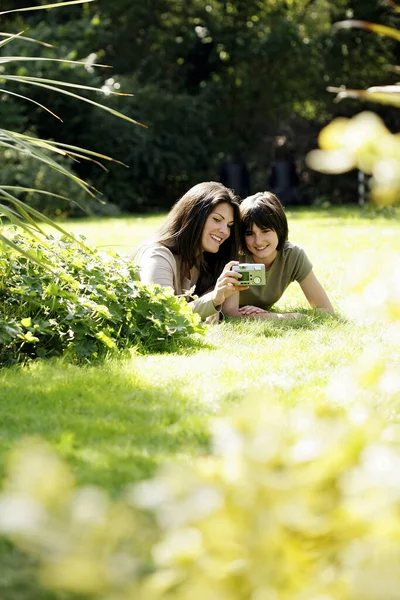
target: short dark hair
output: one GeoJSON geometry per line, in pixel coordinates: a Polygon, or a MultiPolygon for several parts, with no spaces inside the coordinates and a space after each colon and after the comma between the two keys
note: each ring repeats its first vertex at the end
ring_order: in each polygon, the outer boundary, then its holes
{"type": "Polygon", "coordinates": [[[204,182],[194,186],[179,199],[172,208],[164,223],[156,234],[156,241],[170,249],[173,254],[180,257],[182,280],[185,272],[197,263],[200,270],[199,279],[196,286],[196,294],[201,295],[214,285],[225,264],[236,257],[239,245],[240,229],[239,200],[233,191],[218,182],[204,182]],[[234,222],[229,238],[223,243],[217,253],[202,253],[202,236],[205,223],[208,217],[218,205],[223,203],[229,204],[233,208],[234,222]]]}
{"type": "Polygon", "coordinates": [[[275,231],[278,237],[278,243],[277,250],[281,250],[288,239],[288,224],[284,208],[277,196],[270,192],[265,191],[257,193],[244,199],[240,205],[241,227],[241,238],[243,250],[246,248],[245,237],[246,231],[251,231],[253,224],[262,229],[271,229],[275,231]]]}

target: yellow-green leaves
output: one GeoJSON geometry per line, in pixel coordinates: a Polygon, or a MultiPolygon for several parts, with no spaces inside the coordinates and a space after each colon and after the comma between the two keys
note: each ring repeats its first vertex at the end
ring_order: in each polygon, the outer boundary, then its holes
{"type": "Polygon", "coordinates": [[[307,155],[307,163],[310,168],[326,173],[340,173],[356,168],[372,176],[371,182],[372,198],[378,204],[392,204],[399,200],[400,194],[400,135],[392,134],[386,127],[380,117],[371,112],[363,112],[351,119],[339,118],[335,119],[320,132],[319,141],[320,150],[314,150],[307,155]]]}
{"type": "MultiPolygon", "coordinates": [[[[311,151],[307,157],[307,164],[311,168],[324,173],[334,174],[346,172],[354,168],[372,176],[370,181],[372,201],[380,205],[390,205],[400,201],[400,136],[391,134],[378,116],[371,112],[365,112],[351,119],[337,118],[321,131],[319,138],[320,150],[311,151]]],[[[328,90],[337,94],[336,101],[351,98],[394,106],[400,108],[400,85],[387,85],[385,86],[374,86],[364,90],[329,87],[328,90]]],[[[335,29],[344,29],[361,28],[400,41],[400,31],[392,27],[360,20],[346,20],[335,24],[335,29]]],[[[393,0],[385,0],[386,4],[398,12],[400,8],[393,0]]],[[[395,71],[397,67],[390,67],[395,71]]]]}

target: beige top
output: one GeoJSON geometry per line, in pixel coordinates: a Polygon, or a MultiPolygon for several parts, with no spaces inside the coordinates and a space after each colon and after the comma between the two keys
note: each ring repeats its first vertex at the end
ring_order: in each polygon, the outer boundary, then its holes
{"type": "MultiPolygon", "coordinates": [[[[199,276],[199,272],[197,268],[193,267],[190,272],[190,278],[185,278],[181,282],[180,273],[180,259],[176,256],[167,248],[160,244],[152,243],[141,246],[134,254],[132,258],[138,265],[140,269],[140,280],[145,283],[155,283],[164,287],[171,287],[176,295],[192,295],[199,276]]],[[[204,319],[219,312],[214,306],[212,299],[212,290],[199,298],[189,302],[193,311],[197,313],[204,319]]]]}

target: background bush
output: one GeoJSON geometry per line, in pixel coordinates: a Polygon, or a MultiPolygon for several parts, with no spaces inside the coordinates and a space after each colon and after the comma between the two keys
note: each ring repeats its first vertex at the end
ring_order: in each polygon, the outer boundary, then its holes
{"type": "Polygon", "coordinates": [[[108,154],[126,163],[129,168],[118,165],[111,165],[108,172],[102,171],[94,164],[87,163],[79,165],[77,170],[83,177],[95,182],[108,201],[117,204],[124,212],[166,210],[189,188],[192,182],[210,178],[210,149],[213,139],[210,123],[209,108],[202,99],[183,92],[179,94],[164,90],[156,84],[149,84],[141,87],[133,78],[120,78],[121,89],[134,90],[134,99],[116,98],[110,99],[110,105],[145,124],[148,128],[136,127],[127,127],[126,123],[106,113],[100,120],[96,112],[91,113],[79,143],[101,153],[106,146],[108,154]]]}

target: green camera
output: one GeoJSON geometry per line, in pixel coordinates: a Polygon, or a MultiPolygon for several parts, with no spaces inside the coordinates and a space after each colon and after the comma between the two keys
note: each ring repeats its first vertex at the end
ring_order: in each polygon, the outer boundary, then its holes
{"type": "Polygon", "coordinates": [[[265,285],[265,265],[263,264],[242,263],[232,267],[232,270],[241,273],[242,277],[238,281],[237,286],[251,286],[253,285],[258,286],[265,285]]]}

